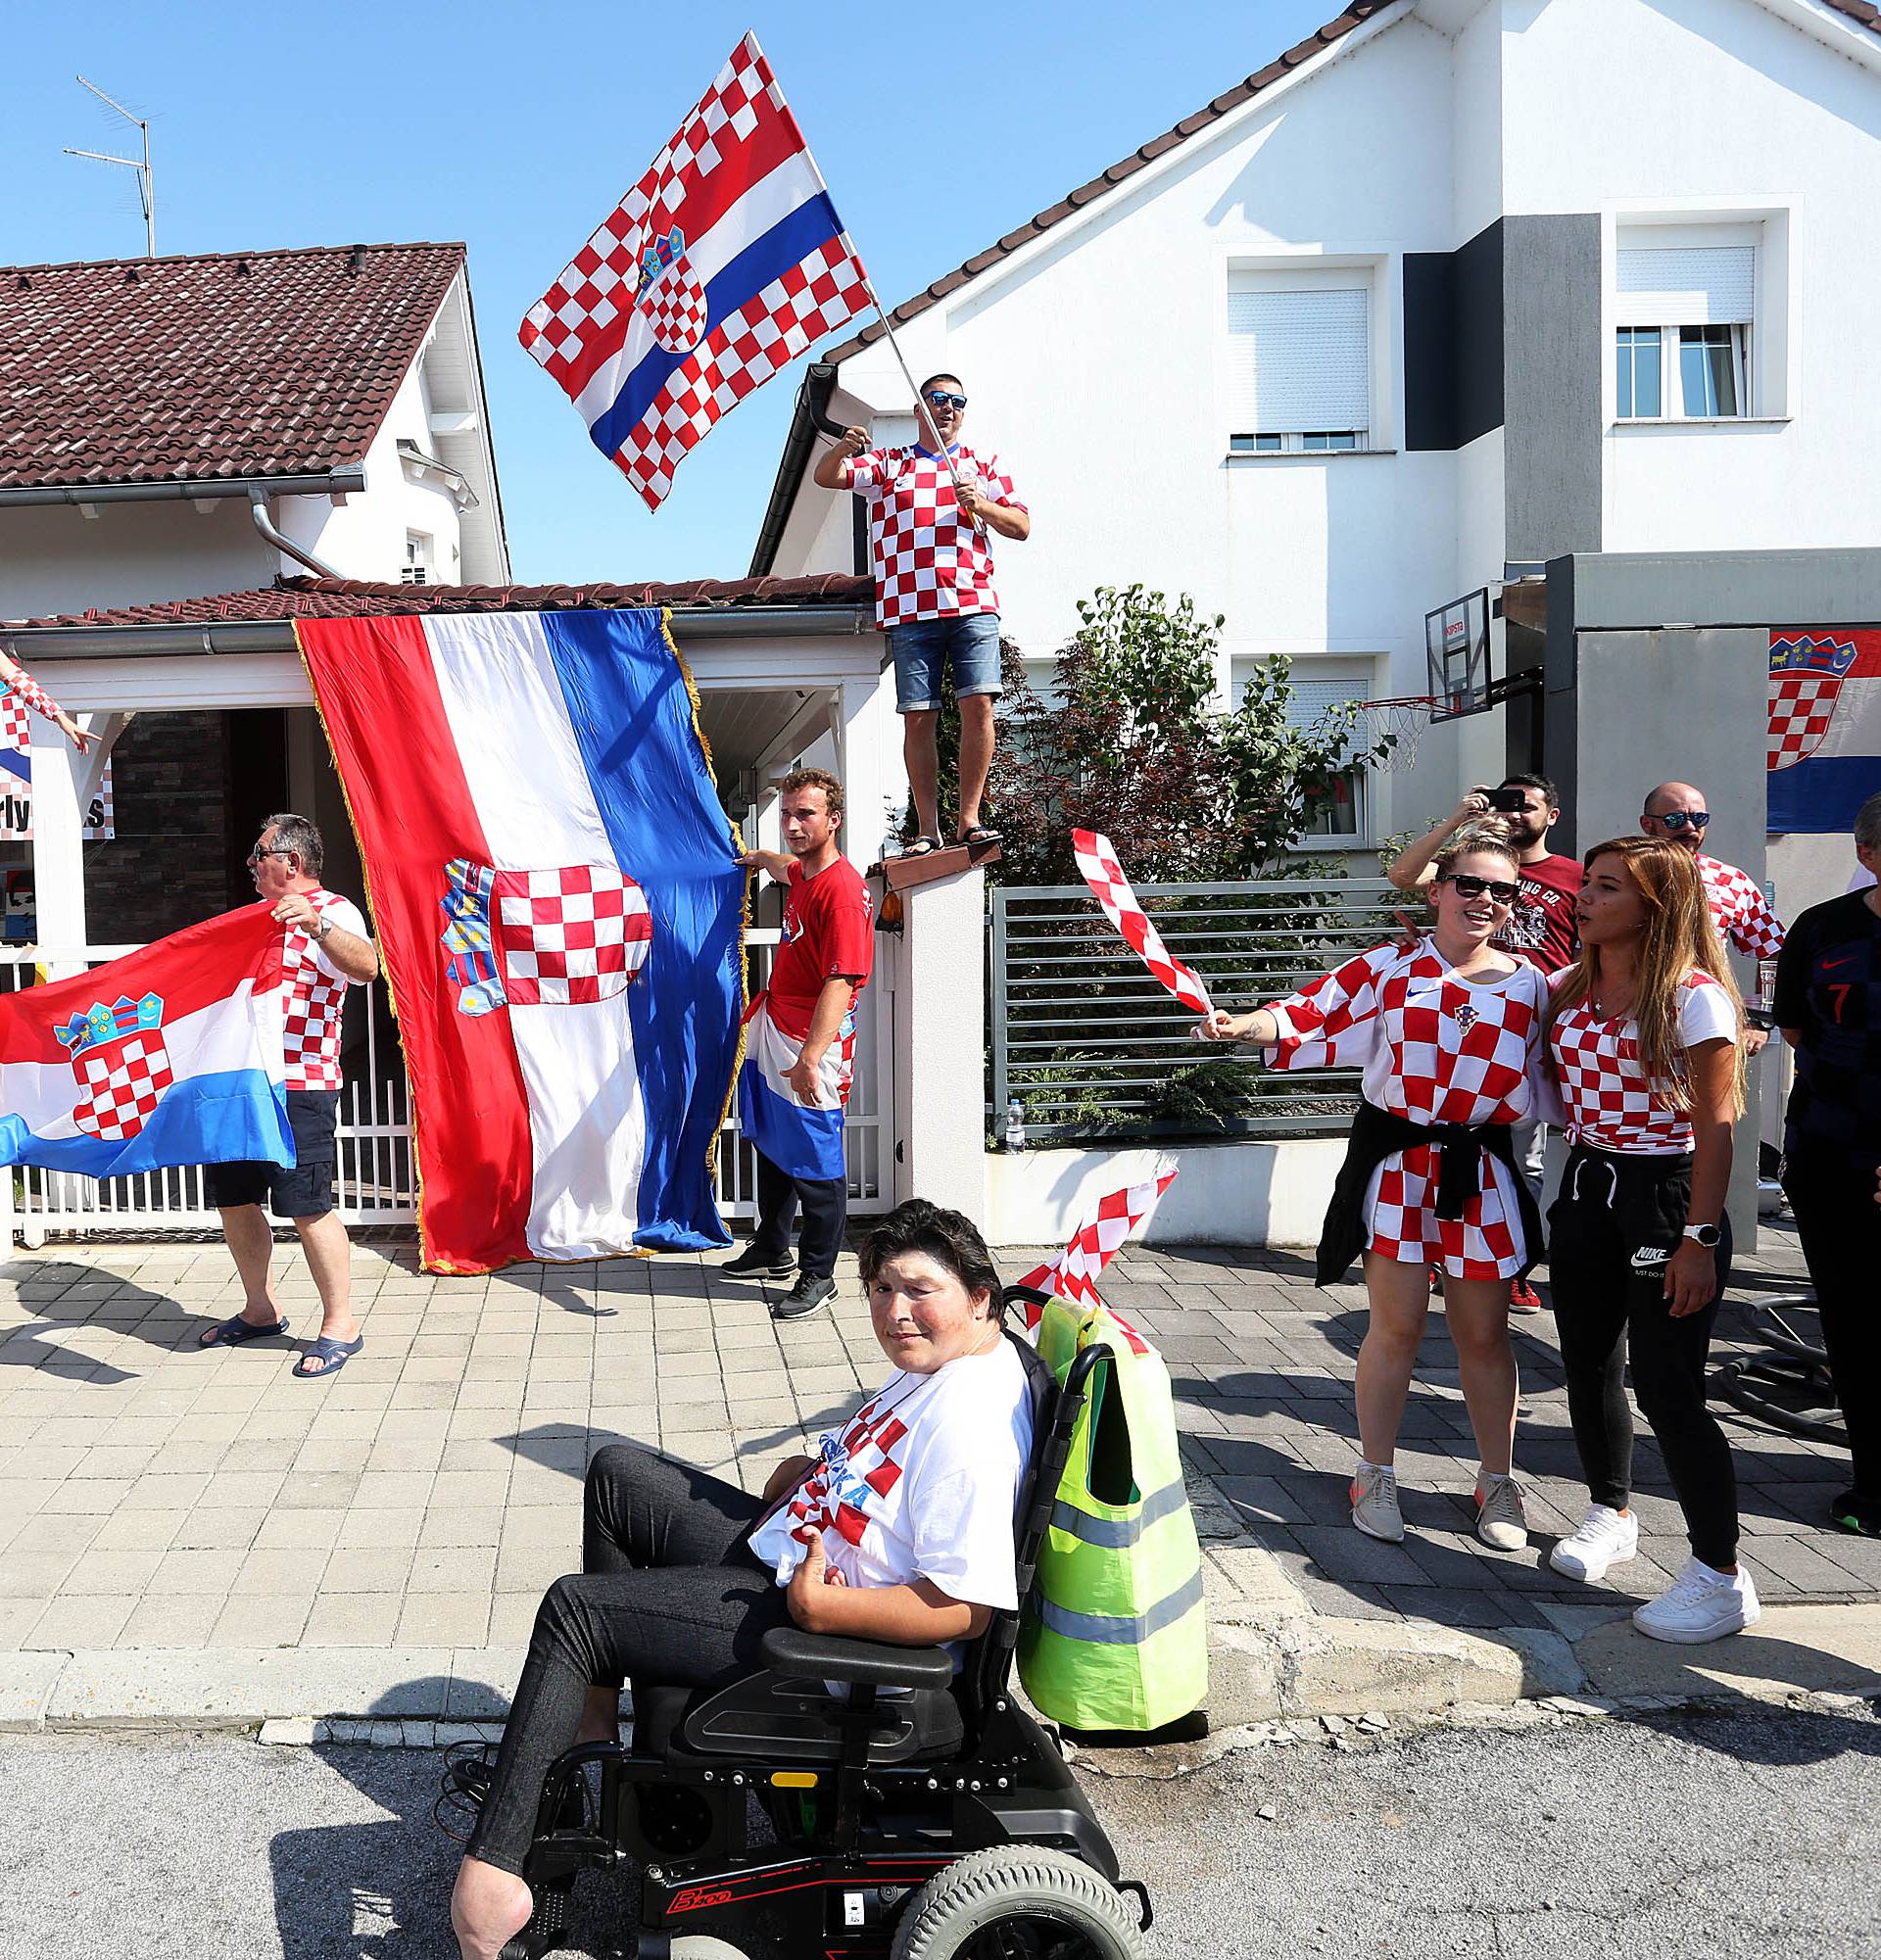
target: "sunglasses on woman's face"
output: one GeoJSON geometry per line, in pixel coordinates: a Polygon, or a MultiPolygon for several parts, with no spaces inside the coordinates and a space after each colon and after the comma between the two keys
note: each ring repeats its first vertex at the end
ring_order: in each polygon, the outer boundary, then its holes
{"type": "Polygon", "coordinates": [[[1448,874],[1443,882],[1451,884],[1458,894],[1466,898],[1474,898],[1487,892],[1494,902],[1505,905],[1513,903],[1519,893],[1519,885],[1514,882],[1494,881],[1468,874],[1448,874]]]}

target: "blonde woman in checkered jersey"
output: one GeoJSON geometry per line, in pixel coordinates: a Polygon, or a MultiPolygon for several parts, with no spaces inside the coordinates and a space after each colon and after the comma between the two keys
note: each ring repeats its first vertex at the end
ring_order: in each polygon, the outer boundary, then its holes
{"type": "Polygon", "coordinates": [[[1632,1615],[1642,1633],[1685,1645],[1718,1639],[1755,1622],[1760,1613],[1753,1581],[1737,1562],[1738,1521],[1733,1464],[1722,1429],[1707,1408],[1705,1378],[1711,1333],[1728,1273],[1731,1236],[1723,1206],[1731,1169],[1733,1123],[1743,1108],[1742,1011],[1692,853],[1675,842],[1640,835],[1594,846],[1577,905],[1580,960],[1557,977],[1547,1034],[1547,1072],[1559,1091],[1570,1154],[1550,1219],[1550,1271],[1571,1423],[1592,1502],[1580,1526],[1552,1550],[1549,1562],[1565,1575],[1593,1582],[1637,1552],[1637,1521],[1629,1506],[1633,1429],[1622,1377],[1629,1350],[1634,1392],[1657,1441],[1687,1524],[1692,1556],[1674,1585],[1632,1615]]]}
{"type": "Polygon", "coordinates": [[[56,724],[81,756],[88,751],[93,738],[55,702],[31,676],[4,651],[0,651],[0,693],[11,692],[25,705],[56,724]]]}
{"type": "Polygon", "coordinates": [[[1541,972],[1493,946],[1518,894],[1517,859],[1504,837],[1476,831],[1460,833],[1436,858],[1426,894],[1435,917],[1432,931],[1414,941],[1379,945],[1280,1001],[1236,1018],[1220,1010],[1194,1030],[1199,1038],[1259,1043],[1271,1068],[1362,1067],[1362,1096],[1320,1243],[1316,1277],[1320,1285],[1335,1284],[1362,1252],[1371,1316],[1355,1383],[1362,1458],[1350,1489],[1353,1523],[1370,1536],[1396,1543],[1405,1536],[1394,1466],[1397,1437],[1428,1308],[1432,1267],[1443,1269],[1446,1315],[1480,1460],[1475,1499],[1477,1535],[1500,1550],[1521,1549],[1527,1522],[1511,1464],[1519,1376],[1509,1335],[1510,1287],[1540,1256],[1540,1220],[1513,1157],[1513,1126],[1531,1114],[1548,986],[1541,972]]]}

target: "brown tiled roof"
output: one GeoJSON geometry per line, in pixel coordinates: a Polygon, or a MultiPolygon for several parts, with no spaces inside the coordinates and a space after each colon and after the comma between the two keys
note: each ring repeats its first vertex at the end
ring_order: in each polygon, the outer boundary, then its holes
{"type": "Polygon", "coordinates": [[[627,585],[603,583],[570,586],[419,586],[300,576],[278,578],[270,588],[13,622],[21,628],[210,624],[220,622],[270,622],[302,617],[627,608],[663,605],[679,609],[786,607],[873,603],[872,579],[844,573],[796,578],[755,578],[627,585]]]}
{"type": "MultiPolygon", "coordinates": [[[[890,310],[890,317],[896,326],[915,317],[993,264],[1125,182],[1137,171],[1204,130],[1397,1],[1352,0],[1344,12],[1238,84],[1224,92],[1173,126],[925,288],[923,292],[890,310]]],[[[818,356],[821,360],[836,365],[882,337],[886,329],[879,317],[848,340],[818,356]]],[[[1881,33],[1881,7],[1868,0],[1825,0],[1826,5],[1861,24],[1881,33]]]]}
{"type": "Polygon", "coordinates": [[[53,487],[313,474],[361,462],[465,256],[462,245],[420,243],[188,256],[0,268],[0,488],[53,487]]]}

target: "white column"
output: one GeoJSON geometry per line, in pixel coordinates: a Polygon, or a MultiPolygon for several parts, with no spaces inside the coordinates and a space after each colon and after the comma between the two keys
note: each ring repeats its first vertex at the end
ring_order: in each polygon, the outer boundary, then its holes
{"type": "Polygon", "coordinates": [[[843,831],[844,850],[857,869],[865,873],[880,858],[890,800],[905,801],[906,784],[900,761],[898,719],[892,713],[892,677],[844,681],[837,704],[841,777],[844,783],[846,813],[843,831]]]}
{"type": "Polygon", "coordinates": [[[984,1055],[985,1049],[985,872],[977,868],[903,891],[904,927],[897,949],[894,995],[894,1195],[897,1203],[915,1195],[961,1212],[979,1225],[986,1217],[984,1055]]]}
{"type": "MultiPolygon", "coordinates": [[[[84,764],[63,737],[43,743],[35,741],[31,749],[32,781],[33,859],[38,943],[72,953],[88,943],[82,866],[80,787],[84,764]]],[[[83,962],[68,959],[49,965],[48,979],[62,978],[83,970],[83,962]]]]}

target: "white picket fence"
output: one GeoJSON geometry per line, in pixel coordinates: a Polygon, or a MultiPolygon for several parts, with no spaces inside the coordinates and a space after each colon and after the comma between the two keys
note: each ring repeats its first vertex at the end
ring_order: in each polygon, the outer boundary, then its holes
{"type": "MultiPolygon", "coordinates": [[[[377,983],[348,995],[349,1079],[342,1093],[337,1134],[338,1216],[351,1227],[410,1225],[416,1219],[409,1083],[398,1052],[384,1053],[378,1040],[377,983]],[[351,1035],[363,1028],[365,1067],[361,1071],[351,1035]]],[[[129,1236],[217,1230],[219,1216],[207,1202],[203,1168],[191,1166],[104,1180],[31,1168],[0,1168],[0,1253],[19,1243],[36,1247],[52,1237],[129,1236]]],[[[851,1212],[863,1215],[889,1210],[891,1199],[885,1186],[884,1111],[892,1105],[886,1071],[886,998],[866,991],[845,1130],[851,1212]]],[[[121,943],[70,949],[0,945],[0,994],[95,966],[139,949],[121,943]]],[[[729,1219],[755,1216],[753,1153],[743,1140],[735,1105],[722,1126],[719,1148],[719,1210],[729,1219]]],[[[746,935],[752,988],[765,984],[779,936],[777,929],[750,929],[746,935]]]]}

